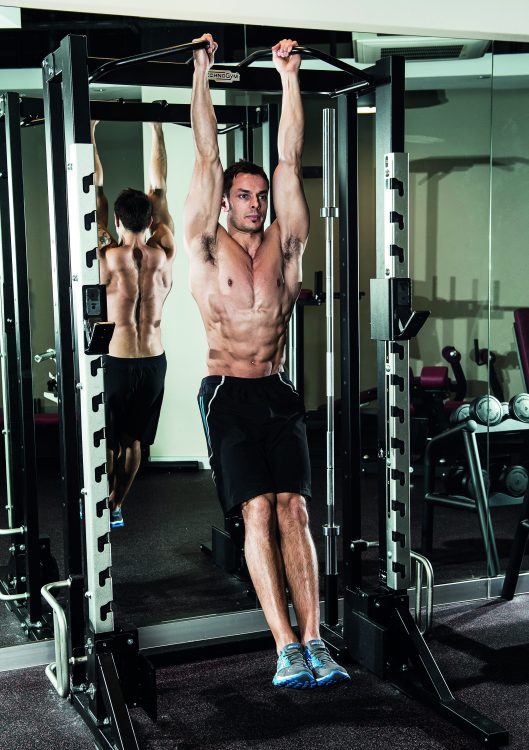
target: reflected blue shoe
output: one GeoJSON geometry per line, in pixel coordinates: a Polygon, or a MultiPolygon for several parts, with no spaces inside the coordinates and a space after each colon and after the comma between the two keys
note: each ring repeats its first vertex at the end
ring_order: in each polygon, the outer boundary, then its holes
{"type": "Polygon", "coordinates": [[[110,515],[111,517],[111,528],[117,528],[125,526],[124,522],[121,507],[119,507],[112,510],[110,515]]]}
{"type": "Polygon", "coordinates": [[[277,670],[272,682],[275,686],[298,689],[308,689],[316,686],[316,682],[306,661],[303,646],[298,643],[291,643],[281,650],[278,657],[277,666],[277,670]]]}
{"type": "Polygon", "coordinates": [[[346,670],[335,662],[323,641],[319,639],[308,641],[305,648],[305,655],[306,661],[311,670],[316,682],[318,686],[326,686],[350,680],[350,677],[346,670]]]}

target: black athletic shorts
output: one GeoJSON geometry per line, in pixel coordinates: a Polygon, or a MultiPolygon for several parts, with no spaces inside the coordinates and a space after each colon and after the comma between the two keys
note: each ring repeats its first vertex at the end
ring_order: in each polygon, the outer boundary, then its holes
{"type": "Polygon", "coordinates": [[[256,379],[225,376],[208,376],[203,379],[198,397],[199,405],[209,451],[210,464],[224,514],[238,512],[240,504],[261,494],[288,492],[299,494],[308,499],[311,495],[311,473],[306,433],[304,404],[302,399],[284,373],[256,379]]]}
{"type": "Polygon", "coordinates": [[[104,372],[106,407],[106,435],[108,448],[117,451],[120,435],[125,434],[136,440],[140,440],[143,445],[150,445],[154,442],[164,393],[164,383],[167,366],[165,352],[158,356],[138,358],[119,358],[108,355],[104,356],[104,372]]]}

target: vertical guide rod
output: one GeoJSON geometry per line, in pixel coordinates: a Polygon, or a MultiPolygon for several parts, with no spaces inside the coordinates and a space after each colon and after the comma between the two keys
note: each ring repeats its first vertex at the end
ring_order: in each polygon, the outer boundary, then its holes
{"type": "Polygon", "coordinates": [[[323,111],[323,205],[319,215],[325,220],[326,250],[326,391],[327,413],[327,523],[323,528],[326,539],[325,574],[325,623],[332,627],[338,623],[338,596],[337,579],[338,575],[337,556],[337,537],[340,532],[340,527],[335,525],[334,488],[334,290],[333,247],[334,219],[338,217],[338,209],[335,204],[335,110],[326,107],[323,111]]]}

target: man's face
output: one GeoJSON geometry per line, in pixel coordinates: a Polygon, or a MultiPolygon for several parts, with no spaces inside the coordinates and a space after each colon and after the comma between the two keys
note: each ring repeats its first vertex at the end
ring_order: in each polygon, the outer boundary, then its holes
{"type": "Polygon", "coordinates": [[[233,182],[228,197],[224,196],[223,201],[223,210],[228,214],[228,223],[240,232],[255,233],[261,232],[266,218],[268,206],[268,190],[266,180],[260,175],[255,175],[242,173],[236,175],[233,182]]]}

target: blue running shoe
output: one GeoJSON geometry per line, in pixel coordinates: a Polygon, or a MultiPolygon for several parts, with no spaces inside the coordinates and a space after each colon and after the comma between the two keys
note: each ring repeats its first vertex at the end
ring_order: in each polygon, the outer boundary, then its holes
{"type": "Polygon", "coordinates": [[[346,670],[335,662],[323,641],[319,639],[308,641],[305,648],[305,655],[306,661],[311,670],[316,682],[318,686],[325,686],[350,680],[350,677],[346,670]]]}
{"type": "Polygon", "coordinates": [[[306,661],[303,646],[299,643],[291,643],[281,650],[278,657],[277,666],[277,671],[273,679],[273,683],[275,686],[299,689],[304,689],[311,688],[316,686],[316,682],[306,661]]]}
{"type": "Polygon", "coordinates": [[[124,522],[121,507],[115,507],[111,512],[111,528],[116,528],[125,526],[124,522]]]}

